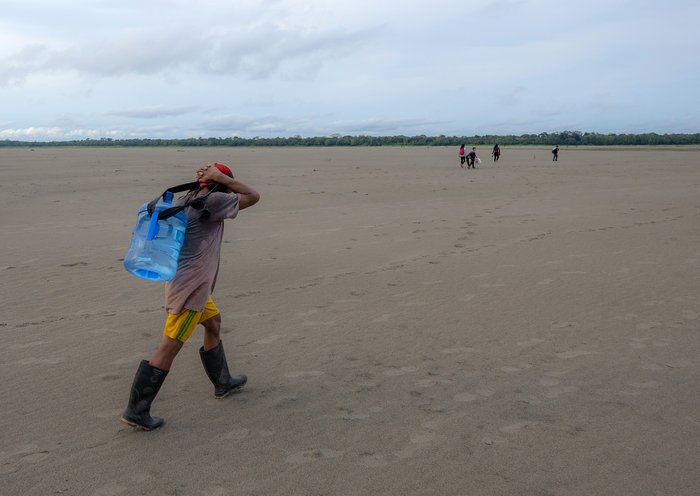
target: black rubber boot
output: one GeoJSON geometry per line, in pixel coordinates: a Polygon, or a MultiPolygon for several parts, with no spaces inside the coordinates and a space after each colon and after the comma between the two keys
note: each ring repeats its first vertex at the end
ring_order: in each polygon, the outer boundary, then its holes
{"type": "Polygon", "coordinates": [[[151,405],[169,372],[153,366],[146,360],[142,360],[136,373],[132,386],[128,405],[121,418],[121,421],[135,428],[148,431],[158,428],[164,424],[164,419],[157,417],[151,417],[150,412],[151,405]]]}
{"type": "Polygon", "coordinates": [[[231,377],[225,355],[222,340],[218,345],[210,350],[206,351],[201,347],[199,351],[202,362],[206,372],[215,389],[214,394],[216,398],[224,398],[229,394],[245,385],[247,381],[247,377],[242,374],[231,377]]]}

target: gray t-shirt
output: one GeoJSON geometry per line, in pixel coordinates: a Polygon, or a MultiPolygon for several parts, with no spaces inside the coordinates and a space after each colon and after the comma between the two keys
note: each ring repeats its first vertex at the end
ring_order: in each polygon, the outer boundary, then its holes
{"type": "MultiPolygon", "coordinates": [[[[214,192],[204,201],[209,212],[209,218],[202,218],[202,211],[189,207],[184,210],[188,218],[188,224],[183,245],[178,262],[178,267],[175,277],[166,283],[165,292],[165,308],[168,313],[177,314],[184,308],[200,312],[202,311],[214,289],[219,269],[220,254],[224,228],[224,220],[236,218],[239,210],[239,196],[235,193],[214,192]]],[[[184,203],[185,198],[176,200],[175,205],[184,203]]]]}

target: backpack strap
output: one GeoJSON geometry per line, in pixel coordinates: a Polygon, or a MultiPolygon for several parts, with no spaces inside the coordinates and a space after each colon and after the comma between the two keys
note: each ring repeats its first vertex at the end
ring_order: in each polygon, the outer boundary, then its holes
{"type": "MultiPolygon", "coordinates": [[[[173,216],[188,207],[206,211],[205,202],[206,198],[213,193],[221,190],[221,185],[216,183],[206,195],[189,201],[182,205],[168,208],[159,212],[158,216],[158,220],[163,220],[173,216]]],[[[147,204],[147,210],[150,216],[154,213],[157,202],[162,198],[164,199],[168,194],[172,195],[176,193],[187,191],[199,191],[201,188],[198,181],[171,187],[164,191],[163,194],[157,197],[147,204]]]]}

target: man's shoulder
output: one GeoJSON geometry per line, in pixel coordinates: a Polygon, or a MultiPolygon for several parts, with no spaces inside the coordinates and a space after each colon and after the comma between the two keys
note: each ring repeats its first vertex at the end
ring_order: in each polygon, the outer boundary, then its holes
{"type": "Polygon", "coordinates": [[[215,207],[225,207],[234,205],[238,203],[239,199],[237,193],[230,192],[213,192],[208,196],[206,201],[208,206],[215,207]]]}

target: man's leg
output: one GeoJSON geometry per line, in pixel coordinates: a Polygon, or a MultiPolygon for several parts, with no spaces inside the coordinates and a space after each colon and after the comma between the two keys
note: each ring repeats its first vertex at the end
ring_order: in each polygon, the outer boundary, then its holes
{"type": "Polygon", "coordinates": [[[247,382],[247,378],[244,374],[231,376],[229,370],[222,342],[220,338],[221,316],[213,301],[210,298],[203,313],[201,324],[205,330],[204,334],[203,345],[200,349],[200,356],[207,375],[215,388],[215,398],[223,398],[232,392],[242,387],[247,382]]]}
{"type": "Polygon", "coordinates": [[[150,412],[151,405],[158,393],[172,365],[174,359],[193,330],[196,326],[201,314],[186,309],[178,314],[168,314],[164,330],[164,334],[158,347],[151,357],[149,361],[142,360],[134,378],[127,407],[120,420],[138,429],[149,430],[155,429],[163,425],[164,421],[161,417],[151,417],[150,412]]]}
{"type": "Polygon", "coordinates": [[[153,366],[163,370],[169,371],[172,365],[174,359],[183,346],[183,343],[176,339],[163,335],[159,346],[148,362],[153,366]]]}
{"type": "Polygon", "coordinates": [[[149,361],[144,360],[141,362],[134,378],[127,406],[121,418],[123,422],[138,429],[149,430],[159,428],[165,423],[161,417],[151,417],[150,412],[151,405],[158,393],[166,377],[176,355],[182,347],[182,343],[164,335],[160,344],[149,361]]]}
{"type": "Polygon", "coordinates": [[[216,347],[220,341],[220,336],[221,316],[219,312],[216,315],[200,323],[204,328],[204,332],[203,347],[204,351],[208,351],[216,347]]]}

